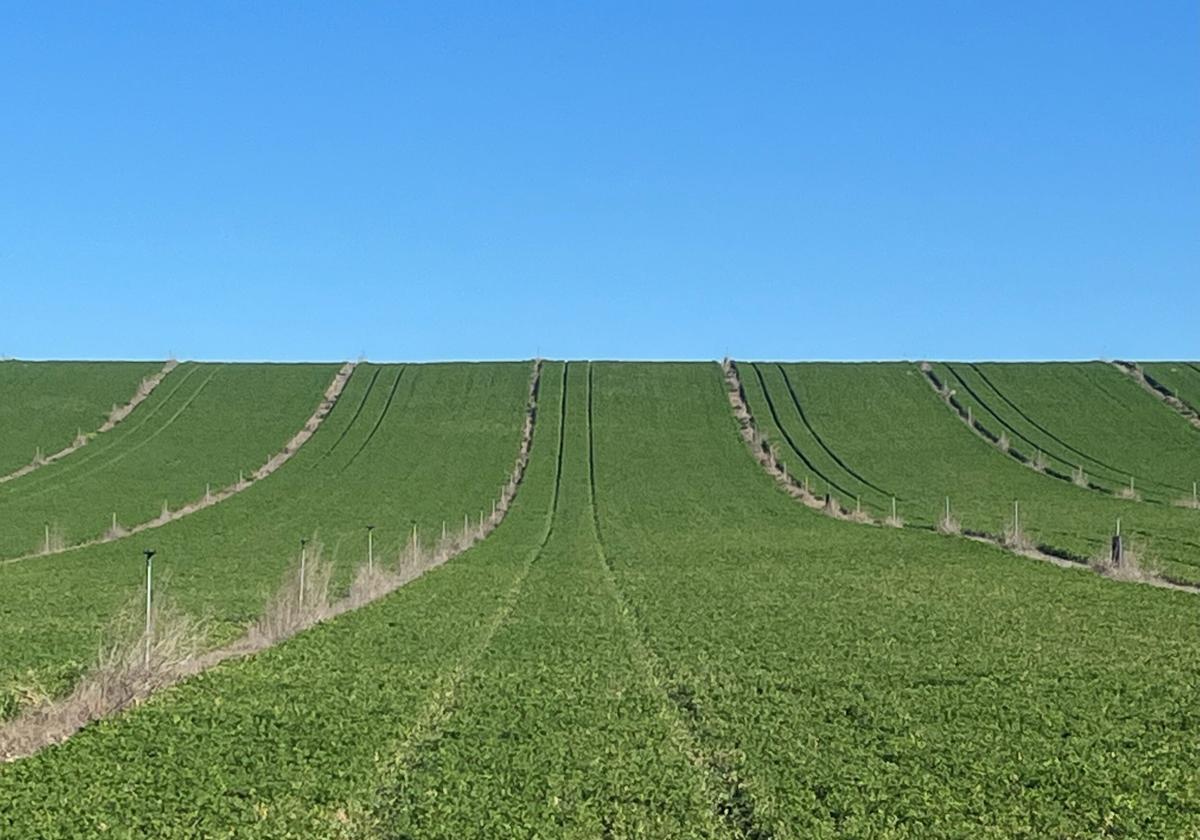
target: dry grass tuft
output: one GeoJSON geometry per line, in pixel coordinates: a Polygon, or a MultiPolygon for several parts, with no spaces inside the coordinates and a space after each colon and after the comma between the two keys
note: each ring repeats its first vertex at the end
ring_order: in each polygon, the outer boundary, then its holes
{"type": "Polygon", "coordinates": [[[1077,466],[1072,472],[1072,481],[1075,485],[1085,489],[1089,487],[1089,480],[1087,474],[1082,466],[1077,466]]]}
{"type": "Polygon", "coordinates": [[[1036,550],[1037,546],[1022,529],[1010,522],[1002,530],[1000,541],[1001,545],[1011,550],[1019,552],[1031,552],[1036,550]]]}
{"type": "Polygon", "coordinates": [[[1123,558],[1121,566],[1114,565],[1109,551],[1093,556],[1089,561],[1090,568],[1097,573],[1114,580],[1125,582],[1158,583],[1161,579],[1158,570],[1146,560],[1140,547],[1126,541],[1122,554],[1123,558]]]}
{"type": "Polygon", "coordinates": [[[1132,487],[1128,486],[1124,486],[1114,492],[1115,496],[1120,499],[1127,500],[1140,501],[1142,496],[1132,487]]]}
{"type": "Polygon", "coordinates": [[[95,663],[65,698],[55,700],[39,689],[27,698],[30,702],[17,716],[0,726],[0,761],[9,761],[62,741],[87,724],[140,702],[158,688],[173,682],[191,671],[209,636],[208,625],[181,612],[160,596],[152,611],[153,625],[150,634],[145,634],[143,596],[139,595],[123,610],[110,628],[95,663]]]}
{"type": "Polygon", "coordinates": [[[961,524],[953,514],[947,512],[942,514],[937,523],[937,531],[942,534],[961,534],[961,524]]]}
{"type": "Polygon", "coordinates": [[[44,534],[42,539],[39,544],[39,549],[41,554],[51,554],[64,551],[68,544],[67,539],[62,528],[56,524],[50,524],[44,534]]]}
{"type": "Polygon", "coordinates": [[[1002,431],[998,437],[996,445],[1005,453],[1009,452],[1011,447],[1010,441],[1006,433],[1002,431]]]}
{"type": "Polygon", "coordinates": [[[1030,465],[1034,470],[1044,473],[1049,465],[1048,460],[1043,452],[1039,449],[1037,450],[1033,459],[1030,463],[1030,465]]]}
{"type": "Polygon", "coordinates": [[[884,525],[888,527],[898,528],[902,528],[905,526],[905,522],[902,517],[890,515],[884,519],[884,525]]]}
{"type": "Polygon", "coordinates": [[[302,574],[299,560],[286,571],[279,587],[266,601],[263,611],[247,632],[241,646],[250,650],[262,649],[292,636],[298,632],[319,622],[331,613],[331,583],[334,571],[334,564],[325,558],[322,544],[314,540],[308,545],[302,574]]]}

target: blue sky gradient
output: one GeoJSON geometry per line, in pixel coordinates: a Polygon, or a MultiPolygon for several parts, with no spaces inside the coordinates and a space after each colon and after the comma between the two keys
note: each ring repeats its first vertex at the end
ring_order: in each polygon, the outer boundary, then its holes
{"type": "Polygon", "coordinates": [[[1200,357],[1200,3],[1188,2],[963,2],[478,4],[259,3],[31,4],[7,6],[0,34],[0,355],[40,358],[369,359],[618,358],[989,358],[1200,357]]]}

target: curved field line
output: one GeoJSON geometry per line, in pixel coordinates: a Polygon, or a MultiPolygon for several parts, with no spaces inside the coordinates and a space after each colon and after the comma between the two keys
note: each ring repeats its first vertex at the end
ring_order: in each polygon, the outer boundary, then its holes
{"type": "MultiPolygon", "coordinates": [[[[23,715],[0,724],[0,762],[14,761],[35,754],[45,747],[65,741],[89,723],[110,716],[142,701],[158,690],[172,685],[232,659],[252,656],[322,622],[358,608],[391,593],[432,569],[458,556],[494,532],[507,515],[523,480],[532,445],[542,361],[535,360],[526,410],[526,419],[512,476],[493,515],[477,533],[440,549],[404,574],[396,575],[384,586],[357,597],[352,593],[340,601],[305,615],[303,621],[286,634],[267,638],[255,635],[252,628],[240,639],[219,649],[176,663],[166,663],[150,673],[138,672],[129,691],[101,706],[89,698],[81,705],[76,696],[88,697],[87,686],[77,686],[75,693],[63,701],[36,708],[23,715]]],[[[346,363],[325,392],[325,398],[303,429],[284,447],[288,457],[314,433],[322,420],[328,415],[354,369],[356,363],[346,363]]],[[[548,540],[554,515],[547,514],[547,532],[526,563],[525,574],[548,540]]],[[[430,699],[435,703],[446,698],[435,690],[430,699]]],[[[103,672],[92,678],[101,682],[112,677],[103,672]]]]}
{"type": "Polygon", "coordinates": [[[115,456],[108,460],[94,465],[89,469],[68,477],[65,481],[50,484],[39,489],[23,493],[19,497],[20,501],[39,497],[47,493],[59,490],[89,476],[114,465],[152,441],[174,423],[194,402],[209,383],[225,365],[219,365],[169,418],[149,435],[129,448],[121,448],[115,456]]]}
{"type": "Polygon", "coordinates": [[[347,363],[335,374],[320,403],[303,426],[282,449],[252,473],[251,477],[228,486],[173,511],[165,511],[157,517],[122,530],[66,547],[58,551],[33,553],[0,561],[0,566],[42,557],[49,557],[119,540],[144,531],[157,528],[222,502],[250,487],[272,473],[289,460],[315,433],[334,406],[355,367],[354,363],[347,363]]]}
{"type": "MultiPolygon", "coordinates": [[[[1074,459],[1067,457],[1034,441],[1003,418],[977,392],[950,363],[942,363],[962,388],[978,402],[981,407],[1005,429],[1013,434],[1014,438],[1023,442],[1037,452],[1043,453],[1072,469],[1078,466],[1074,459]]],[[[1124,482],[1114,479],[1109,473],[1114,472],[1102,467],[1102,474],[1098,476],[1089,476],[1086,485],[1081,488],[1109,495],[1113,490],[1091,482],[1091,478],[1098,477],[1110,482],[1115,482],[1118,486],[1124,482]]],[[[1062,472],[1055,467],[1047,465],[1044,469],[1035,469],[1038,473],[1054,479],[1069,482],[1076,486],[1081,486],[1075,482],[1073,476],[1062,472]]],[[[1004,452],[1025,466],[1032,466],[1032,460],[1017,455],[1015,448],[1004,452]]],[[[988,439],[989,444],[997,445],[996,440],[988,439]]],[[[974,418],[980,429],[985,428],[974,418]]],[[[1003,447],[996,446],[1003,452],[1003,447]]]]}
{"type": "MultiPolygon", "coordinates": [[[[740,399],[741,388],[739,374],[728,359],[729,364],[726,382],[729,387],[730,404],[742,428],[742,438],[752,456],[783,491],[811,508],[818,508],[798,486],[793,475],[782,473],[774,463],[768,463],[756,455],[754,441],[762,437],[747,403],[740,399]]],[[[1039,542],[1032,548],[1015,547],[1009,544],[1000,536],[979,531],[964,530],[960,533],[944,534],[949,539],[965,539],[991,546],[1010,554],[1053,564],[1060,567],[1085,571],[1090,569],[1087,559],[1046,543],[1039,542]]],[[[1127,582],[1200,594],[1200,586],[1160,575],[1127,582]]],[[[922,367],[921,371],[931,388],[940,394],[939,383],[932,371],[922,367]]],[[[835,518],[863,525],[878,527],[881,523],[869,518],[854,519],[835,515],[835,518]]],[[[884,525],[918,530],[931,531],[929,527],[884,521],[884,525]]],[[[957,409],[947,401],[948,407],[957,413],[957,409]]]]}
{"type": "Polygon", "coordinates": [[[119,424],[158,387],[166,376],[178,366],[178,362],[171,360],[164,364],[161,370],[152,376],[143,379],[136,390],[134,396],[125,404],[114,409],[98,429],[78,437],[68,446],[41,459],[0,477],[0,485],[31,473],[44,466],[62,459],[82,448],[99,435],[108,432],[119,424]]]}
{"type": "Polygon", "coordinates": [[[537,545],[528,552],[512,585],[504,592],[499,605],[489,619],[476,643],[463,654],[452,668],[437,677],[430,688],[427,701],[407,735],[398,743],[386,765],[378,770],[384,779],[376,788],[375,801],[368,810],[369,825],[358,825],[355,836],[386,837],[377,815],[386,812],[387,793],[399,786],[406,769],[412,765],[421,749],[435,738],[453,712],[458,693],[464,681],[490,647],[497,633],[512,614],[530,572],[551,538],[557,513],[561,480],[561,470],[565,438],[567,369],[569,364],[564,363],[562,389],[559,408],[560,419],[555,480],[551,502],[546,512],[544,527],[537,545]]]}
{"type": "Polygon", "coordinates": [[[762,831],[754,814],[754,804],[743,783],[745,772],[741,768],[734,779],[732,769],[724,772],[713,762],[710,753],[702,748],[699,735],[687,721],[687,715],[668,690],[669,671],[654,647],[638,610],[626,597],[618,581],[615,566],[607,550],[603,539],[597,500],[596,463],[594,441],[593,364],[589,361],[587,365],[587,389],[586,412],[588,457],[589,503],[595,548],[603,569],[605,582],[609,588],[629,638],[630,656],[646,682],[657,696],[672,745],[688,762],[696,772],[698,784],[706,802],[712,806],[708,816],[711,821],[717,813],[737,836],[760,836],[762,831]],[[745,802],[737,802],[732,794],[735,789],[747,795],[745,802]],[[718,791],[730,792],[723,796],[718,791]]]}
{"type": "Polygon", "coordinates": [[[121,424],[125,434],[115,438],[111,437],[106,438],[102,445],[85,448],[81,455],[67,461],[51,475],[41,473],[28,482],[24,482],[11,488],[6,488],[5,498],[10,498],[14,494],[24,491],[27,486],[39,486],[44,481],[57,482],[77,469],[85,466],[104,455],[143,429],[158,415],[185,386],[190,378],[194,376],[202,367],[197,364],[191,364],[183,374],[173,380],[173,387],[165,397],[145,413],[138,415],[137,422],[129,424],[121,424]]]}
{"type": "MultiPolygon", "coordinates": [[[[345,427],[339,436],[329,449],[325,451],[319,460],[322,460],[330,455],[344,439],[352,428],[353,428],[363,409],[383,368],[380,367],[375,369],[361,400],[354,413],[345,427]]],[[[317,465],[315,462],[309,469],[315,469],[317,465]]]]}
{"type": "Polygon", "coordinates": [[[1050,438],[1074,453],[1096,465],[1120,475],[1126,472],[1077,448],[1046,428],[1026,413],[999,389],[975,363],[968,363],[969,367],[979,375],[982,381],[1021,417],[1050,438]]]}
{"type": "Polygon", "coordinates": [[[752,362],[751,367],[754,371],[762,389],[765,401],[772,417],[788,445],[807,467],[830,486],[835,488],[847,498],[852,498],[856,496],[826,476],[813,464],[797,445],[780,418],[763,376],[757,364],[752,362]]]}
{"type": "MultiPolygon", "coordinates": [[[[1038,467],[1034,460],[1013,446],[1006,449],[999,445],[999,437],[973,414],[972,410],[957,399],[954,390],[949,388],[949,379],[944,384],[928,364],[923,362],[920,366],[921,375],[934,392],[968,428],[971,432],[1002,454],[1045,477],[1064,482],[1088,491],[1108,496],[1112,494],[1111,490],[1088,479],[1084,485],[1077,484],[1074,477],[1063,472],[1053,465],[1038,467]]],[[[951,375],[971,394],[976,397],[987,412],[998,419],[1005,428],[1010,428],[987,403],[980,399],[960,375],[946,364],[951,375]]],[[[1060,454],[1050,453],[1056,461],[1071,464],[1070,459],[1064,459],[1060,454]]],[[[1040,452],[1048,452],[1022,436],[1020,437],[1040,452]]],[[[1151,504],[1159,504],[1157,499],[1135,500],[1151,504]]]]}
{"type": "Polygon", "coordinates": [[[833,449],[829,447],[808,419],[802,407],[789,376],[781,363],[775,363],[781,374],[794,406],[804,425],[822,448],[833,460],[849,474],[865,485],[887,496],[895,495],[889,491],[882,488],[867,479],[841,459],[833,449]]]}
{"type": "Polygon", "coordinates": [[[381,413],[367,436],[341,470],[342,473],[350,466],[367,446],[383,422],[393,401],[399,385],[408,367],[402,365],[393,384],[381,413]]]}

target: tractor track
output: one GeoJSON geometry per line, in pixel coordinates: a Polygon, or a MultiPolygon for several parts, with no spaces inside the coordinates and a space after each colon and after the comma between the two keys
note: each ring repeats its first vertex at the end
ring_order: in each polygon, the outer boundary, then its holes
{"type": "MultiPolygon", "coordinates": [[[[58,480],[35,489],[15,495],[15,503],[22,503],[27,500],[40,497],[48,493],[60,491],[78,481],[116,464],[151,442],[165,431],[182,415],[187,411],[211,381],[226,365],[220,365],[209,374],[195,391],[190,394],[182,405],[164,423],[143,439],[126,448],[122,448],[109,460],[94,464],[89,468],[69,476],[64,480],[58,480]]],[[[104,453],[114,448],[110,446],[95,456],[102,458],[104,453]]]]}
{"type": "Polygon", "coordinates": [[[776,363],[792,401],[802,422],[823,450],[845,471],[866,486],[886,496],[896,495],[867,479],[850,466],[826,443],[806,416],[786,369],[780,363],[776,363]]]}
{"type": "MultiPolygon", "coordinates": [[[[561,483],[567,404],[567,377],[568,365],[564,362],[559,410],[559,425],[554,480],[551,502],[545,514],[545,523],[538,543],[528,553],[516,578],[503,595],[500,604],[489,618],[478,641],[458,661],[454,667],[435,678],[426,703],[407,736],[400,741],[387,764],[378,771],[385,779],[376,788],[374,802],[357,826],[355,836],[385,837],[390,835],[380,821],[393,809],[389,806],[396,801],[391,794],[401,786],[404,778],[419,762],[422,749],[434,741],[454,711],[460,688],[490,648],[496,635],[512,615],[530,572],[541,556],[553,533],[558,507],[561,483]]],[[[536,404],[532,413],[536,417],[536,404]]]]}
{"type": "Polygon", "coordinates": [[[150,423],[171,401],[185,386],[187,382],[202,367],[196,364],[192,364],[172,382],[173,386],[163,399],[137,418],[136,423],[119,425],[125,434],[116,436],[107,436],[102,444],[85,447],[79,456],[63,461],[62,466],[49,475],[40,471],[30,480],[5,488],[5,499],[22,492],[29,487],[41,487],[47,480],[53,487],[62,481],[65,473],[71,480],[75,471],[104,456],[127,439],[140,431],[150,423]]]}
{"type": "Polygon", "coordinates": [[[408,366],[401,366],[397,376],[393,383],[382,411],[367,436],[339,472],[343,472],[351,466],[357,458],[369,444],[383,422],[391,406],[400,383],[404,376],[408,366]]]}
{"type": "Polygon", "coordinates": [[[355,426],[358,419],[361,414],[377,380],[383,369],[382,367],[376,367],[359,404],[346,426],[330,448],[324,452],[318,462],[311,465],[309,469],[315,469],[319,462],[330,455],[340,444],[355,426]]]}
{"type": "Polygon", "coordinates": [[[1049,438],[1064,447],[1069,451],[1090,462],[1117,475],[1129,475],[1126,472],[1114,466],[1079,449],[1046,428],[1022,409],[993,383],[989,377],[974,363],[967,364],[980,378],[1001,400],[1015,411],[1020,417],[1049,438]]]}
{"type": "Polygon", "coordinates": [[[668,688],[675,682],[651,640],[640,612],[626,596],[620,585],[615,567],[603,538],[598,505],[594,435],[593,363],[588,362],[586,411],[589,489],[589,503],[595,548],[604,570],[604,578],[629,633],[631,657],[666,711],[665,721],[673,745],[697,772],[700,789],[722,823],[735,837],[768,840],[773,834],[764,828],[756,815],[754,802],[744,783],[746,775],[744,768],[725,767],[714,761],[712,755],[702,747],[699,736],[688,720],[697,714],[678,700],[682,693],[668,688]]]}
{"type": "Polygon", "coordinates": [[[813,464],[796,443],[787,429],[782,422],[761,371],[756,363],[751,363],[751,367],[754,372],[762,390],[769,411],[775,423],[788,445],[805,466],[823,480],[828,486],[836,489],[846,498],[855,498],[855,495],[829,478],[813,464]]]}

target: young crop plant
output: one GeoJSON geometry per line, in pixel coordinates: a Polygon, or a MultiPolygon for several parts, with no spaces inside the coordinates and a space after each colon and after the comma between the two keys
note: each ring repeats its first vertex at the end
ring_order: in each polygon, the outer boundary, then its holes
{"type": "Polygon", "coordinates": [[[339,599],[351,585],[353,569],[366,558],[366,523],[376,523],[375,547],[380,556],[397,557],[416,529],[423,545],[432,545],[444,521],[469,515],[473,521],[501,500],[521,437],[530,369],[529,364],[410,365],[389,403],[389,394],[400,368],[385,366],[377,387],[353,421],[373,366],[360,364],[346,386],[346,391],[312,438],[278,472],[229,499],[135,538],[0,566],[0,650],[0,697],[13,695],[30,670],[51,678],[65,668],[78,673],[92,661],[108,620],[143,584],[141,548],[150,539],[175,602],[188,614],[212,616],[214,644],[228,644],[243,634],[298,556],[299,539],[317,537],[326,547],[325,558],[335,566],[332,590],[339,599]]]}
{"type": "Polygon", "coordinates": [[[29,362],[0,360],[0,392],[6,396],[0,404],[0,485],[17,479],[44,465],[65,457],[91,441],[102,431],[107,431],[142,401],[173,366],[138,362],[29,362]]]}

